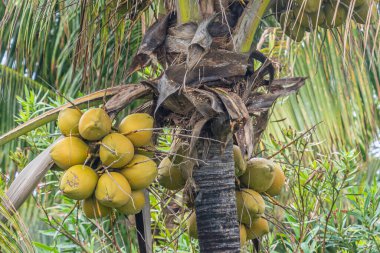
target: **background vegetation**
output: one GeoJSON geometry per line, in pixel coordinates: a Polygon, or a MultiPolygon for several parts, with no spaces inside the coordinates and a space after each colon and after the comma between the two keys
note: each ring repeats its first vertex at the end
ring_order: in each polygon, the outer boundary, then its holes
{"type": "MultiPolygon", "coordinates": [[[[267,252],[316,252],[325,244],[330,252],[380,252],[380,198],[378,164],[379,151],[377,142],[379,119],[379,61],[377,51],[380,45],[375,24],[367,29],[352,27],[347,46],[342,42],[345,29],[312,34],[301,43],[290,43],[273,24],[272,16],[263,21],[261,37],[256,38],[261,50],[279,64],[280,76],[308,76],[309,80],[297,95],[279,101],[273,109],[271,121],[257,155],[274,158],[282,164],[288,179],[285,193],[278,199],[267,199],[271,202],[266,215],[270,219],[272,232],[260,243],[267,252]]],[[[19,1],[0,2],[0,72],[0,135],[47,110],[90,92],[122,83],[131,83],[148,76],[156,74],[156,70],[149,69],[131,76],[126,75],[131,60],[138,47],[147,26],[154,21],[157,9],[154,5],[134,15],[118,15],[105,0],[83,6],[88,1],[19,1]]],[[[42,252],[73,252],[77,251],[100,252],[137,252],[136,236],[133,217],[114,216],[109,220],[90,221],[82,215],[77,203],[64,197],[56,190],[60,172],[51,170],[13,220],[15,229],[0,228],[0,245],[9,245],[9,253],[19,249],[42,252]],[[20,235],[25,239],[19,242],[20,235]]],[[[184,233],[188,209],[181,203],[182,193],[169,192],[157,187],[151,187],[152,218],[156,252],[197,252],[197,243],[184,233]]],[[[15,177],[35,155],[48,146],[59,134],[53,123],[32,132],[0,148],[1,192],[5,191],[15,177]]],[[[160,149],[167,149],[171,141],[171,136],[161,134],[160,149]]],[[[6,215],[4,208],[0,207],[1,215],[6,215]]],[[[248,244],[247,251],[253,246],[248,244]]]]}

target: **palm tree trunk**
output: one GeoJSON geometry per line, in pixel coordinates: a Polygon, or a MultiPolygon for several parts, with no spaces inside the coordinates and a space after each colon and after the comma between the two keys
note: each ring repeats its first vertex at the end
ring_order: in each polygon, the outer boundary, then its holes
{"type": "Polygon", "coordinates": [[[228,121],[221,122],[216,120],[213,122],[219,125],[211,124],[212,127],[206,128],[206,135],[212,139],[217,139],[226,143],[222,143],[213,141],[207,141],[201,142],[198,152],[198,157],[204,161],[194,171],[193,176],[197,187],[198,193],[195,202],[196,218],[200,248],[200,252],[204,253],[225,252],[240,252],[239,228],[237,217],[235,189],[234,163],[232,149],[232,140],[228,121]],[[215,133],[215,128],[226,130],[219,133],[215,133]]]}

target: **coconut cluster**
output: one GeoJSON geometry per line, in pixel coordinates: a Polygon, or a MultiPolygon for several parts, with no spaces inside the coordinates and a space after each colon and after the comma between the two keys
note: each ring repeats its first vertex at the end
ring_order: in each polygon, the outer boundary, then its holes
{"type": "MultiPolygon", "coordinates": [[[[245,160],[238,145],[233,145],[233,152],[235,167],[235,174],[238,179],[239,177],[240,184],[236,193],[237,214],[240,225],[240,241],[242,246],[249,240],[256,239],[261,237],[269,232],[269,226],[264,214],[266,205],[262,195],[276,196],[280,194],[285,183],[286,178],[283,171],[279,165],[270,160],[263,158],[253,158],[248,161],[245,160]]],[[[195,210],[193,210],[188,220],[188,232],[191,237],[198,238],[197,231],[195,210]]]]}
{"type": "Polygon", "coordinates": [[[293,1],[283,0],[278,0],[276,5],[272,6],[272,11],[285,34],[292,39],[298,42],[302,40],[306,32],[312,32],[318,27],[325,29],[335,28],[343,25],[347,18],[349,12],[352,12],[351,18],[359,24],[365,24],[370,15],[374,15],[377,13],[375,4],[371,4],[371,0],[343,0],[339,1],[335,0],[297,0],[293,1]]]}
{"type": "Polygon", "coordinates": [[[76,200],[82,200],[82,211],[89,218],[98,218],[107,216],[115,209],[123,214],[130,215],[140,212],[145,204],[144,189],[148,187],[156,178],[158,171],[156,163],[149,157],[140,152],[146,146],[151,145],[152,131],[154,121],[152,117],[145,113],[139,113],[131,114],[124,118],[118,127],[118,131],[112,130],[112,120],[104,109],[96,108],[90,109],[84,112],[78,109],[69,108],[61,111],[58,117],[58,126],[61,132],[65,137],[56,143],[50,151],[51,158],[60,169],[64,171],[59,184],[60,189],[66,197],[76,200]]]}

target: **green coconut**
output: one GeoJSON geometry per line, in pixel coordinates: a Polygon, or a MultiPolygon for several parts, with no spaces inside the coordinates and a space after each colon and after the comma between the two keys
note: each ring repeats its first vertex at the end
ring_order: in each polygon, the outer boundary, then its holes
{"type": "Polygon", "coordinates": [[[241,150],[238,145],[233,145],[233,152],[235,168],[235,175],[238,177],[244,174],[246,170],[246,163],[241,152],[241,150]]]}
{"type": "Polygon", "coordinates": [[[322,0],[296,0],[294,1],[298,4],[297,5],[302,7],[306,13],[313,13],[318,11],[321,6],[321,4],[322,0]]]}
{"type": "Polygon", "coordinates": [[[182,189],[185,185],[186,181],[183,177],[181,171],[179,167],[173,164],[169,157],[165,157],[161,162],[159,166],[158,167],[158,181],[160,185],[170,190],[178,190],[182,189]]]}
{"type": "Polygon", "coordinates": [[[131,140],[135,147],[141,147],[150,144],[153,132],[154,121],[153,117],[146,113],[135,113],[127,116],[122,120],[119,126],[119,132],[127,136],[131,140]]]}
{"type": "Polygon", "coordinates": [[[133,158],[120,172],[128,181],[131,187],[134,191],[143,189],[148,187],[154,180],[157,176],[158,171],[156,163],[153,160],[146,156],[136,154],[133,158]]]}
{"type": "Polygon", "coordinates": [[[272,184],[274,180],[274,170],[275,164],[273,161],[263,158],[253,158],[247,162],[247,168],[245,173],[240,177],[240,181],[247,187],[256,191],[260,193],[265,192],[272,184]]]}
{"type": "Polygon", "coordinates": [[[93,193],[97,184],[98,180],[98,176],[94,170],[90,167],[83,165],[75,165],[66,170],[62,177],[60,181],[60,189],[63,193],[63,194],[69,198],[77,200],[82,200],[90,197],[93,193]]]}
{"type": "Polygon", "coordinates": [[[328,28],[335,28],[340,26],[345,22],[348,13],[346,8],[341,4],[340,4],[337,9],[336,5],[332,5],[331,3],[326,3],[324,6],[325,19],[325,23],[324,25],[328,28]]]}
{"type": "Polygon", "coordinates": [[[132,191],[131,195],[131,199],[124,205],[116,209],[120,212],[126,215],[133,215],[139,213],[143,208],[145,204],[145,198],[144,191],[142,190],[138,191],[132,191]]]}
{"type": "Polygon", "coordinates": [[[126,178],[122,174],[115,172],[108,172],[110,173],[105,173],[100,177],[95,191],[95,195],[97,199],[102,205],[114,208],[120,207],[126,204],[130,200],[131,194],[131,188],[126,178]]]}
{"type": "Polygon", "coordinates": [[[293,40],[297,42],[301,42],[303,38],[305,33],[305,27],[301,25],[301,21],[296,19],[293,11],[288,11],[290,12],[285,12],[281,14],[280,21],[281,27],[285,34],[293,40]]]}
{"type": "Polygon", "coordinates": [[[371,10],[370,5],[367,0],[360,6],[354,9],[353,16],[353,18],[357,23],[362,24],[366,24],[368,16],[371,15],[372,15],[370,22],[374,22],[374,18],[373,17],[377,15],[377,11],[376,6],[374,3],[371,10]]]}
{"type": "Polygon", "coordinates": [[[279,164],[275,164],[274,171],[274,180],[271,186],[265,192],[271,196],[276,196],[280,194],[283,187],[285,183],[285,179],[286,179],[285,175],[279,164]]]}
{"type": "Polygon", "coordinates": [[[121,134],[117,133],[111,133],[104,137],[101,144],[99,151],[99,155],[103,165],[112,168],[120,168],[128,164],[132,159],[134,155],[134,147],[132,143],[128,138],[121,134]]]}
{"type": "Polygon", "coordinates": [[[88,145],[79,138],[75,137],[65,137],[57,142],[50,151],[50,155],[52,159],[58,167],[65,170],[74,165],[84,164],[87,158],[89,153],[89,149],[88,145]]]}
{"type": "Polygon", "coordinates": [[[100,218],[108,216],[111,213],[112,209],[113,208],[107,207],[99,203],[94,196],[90,196],[92,197],[86,199],[82,201],[82,208],[83,212],[87,218],[92,219],[100,218]]]}
{"type": "Polygon", "coordinates": [[[79,136],[79,122],[82,115],[82,113],[79,109],[67,108],[59,112],[57,123],[57,124],[62,134],[66,136],[79,136]]]}
{"type": "Polygon", "coordinates": [[[268,233],[269,233],[269,226],[267,220],[262,217],[258,218],[258,220],[257,218],[251,226],[246,226],[247,239],[250,240],[259,238],[268,233]]]}
{"type": "Polygon", "coordinates": [[[79,132],[82,137],[87,140],[93,141],[102,139],[105,136],[111,131],[112,121],[108,115],[103,109],[99,108],[90,109],[83,114],[79,122],[79,132]]]}
{"type": "Polygon", "coordinates": [[[264,213],[265,207],[265,203],[261,195],[255,191],[254,191],[250,189],[244,189],[240,191],[236,191],[236,198],[238,218],[240,222],[249,226],[264,213]]]}

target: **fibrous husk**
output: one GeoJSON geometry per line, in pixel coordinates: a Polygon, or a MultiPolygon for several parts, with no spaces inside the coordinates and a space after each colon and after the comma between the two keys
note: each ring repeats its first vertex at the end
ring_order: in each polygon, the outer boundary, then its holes
{"type": "Polygon", "coordinates": [[[198,239],[198,234],[197,230],[196,217],[195,211],[193,211],[188,219],[187,223],[188,231],[189,236],[195,239],[198,239]]]}
{"type": "Polygon", "coordinates": [[[240,181],[247,187],[256,191],[260,193],[264,192],[269,189],[272,184],[274,180],[274,170],[275,164],[273,161],[263,158],[253,158],[247,162],[246,172],[240,177],[240,181]]]}
{"type": "Polygon", "coordinates": [[[67,108],[59,112],[57,123],[57,124],[62,134],[66,136],[79,136],[79,122],[82,115],[82,113],[79,109],[67,108]]]}
{"type": "Polygon", "coordinates": [[[102,204],[106,206],[115,208],[120,207],[126,204],[130,200],[131,194],[131,188],[126,178],[122,174],[115,172],[106,172],[100,177],[95,191],[95,195],[98,201],[102,204]]]}
{"type": "Polygon", "coordinates": [[[109,215],[111,213],[112,209],[112,208],[104,206],[105,205],[100,204],[94,196],[90,196],[92,197],[86,199],[82,201],[82,208],[83,212],[87,218],[91,219],[95,219],[105,217],[109,215]]]}
{"type": "Polygon", "coordinates": [[[153,131],[153,127],[154,121],[153,117],[146,113],[135,113],[127,116],[122,120],[119,126],[119,132],[125,135],[131,140],[135,147],[141,147],[147,145],[151,142],[153,131]]]}
{"type": "Polygon", "coordinates": [[[241,150],[238,145],[233,145],[233,150],[235,169],[235,175],[238,177],[244,174],[246,170],[246,163],[241,152],[241,150]]]}
{"type": "Polygon", "coordinates": [[[247,238],[249,240],[259,238],[268,233],[269,233],[269,226],[267,220],[262,217],[261,217],[254,221],[254,223],[250,226],[246,226],[247,238]]]}
{"type": "Polygon", "coordinates": [[[93,193],[97,184],[98,180],[98,176],[94,170],[90,167],[83,165],[75,165],[66,170],[62,177],[60,181],[60,189],[63,193],[63,194],[69,198],[77,200],[82,200],[90,197],[93,193]]]}
{"type": "Polygon", "coordinates": [[[87,144],[77,137],[65,137],[57,142],[51,150],[50,155],[55,164],[62,169],[66,169],[74,165],[84,164],[88,156],[89,152],[89,148],[87,144]]]}
{"type": "Polygon", "coordinates": [[[140,190],[146,188],[153,182],[156,177],[158,172],[156,163],[153,160],[146,156],[137,154],[133,158],[120,172],[128,181],[133,191],[140,190]]]}
{"type": "Polygon", "coordinates": [[[117,210],[126,215],[133,215],[139,213],[143,208],[145,204],[145,197],[143,189],[138,191],[132,191],[131,195],[131,199],[124,205],[118,208],[117,209],[117,210]]]}
{"type": "Polygon", "coordinates": [[[285,175],[279,164],[275,164],[274,171],[274,180],[272,184],[268,190],[265,192],[271,196],[275,196],[280,194],[283,187],[285,183],[285,179],[286,179],[285,175]]]}
{"type": "Polygon", "coordinates": [[[170,190],[179,190],[183,188],[185,186],[186,182],[182,175],[180,168],[176,165],[173,164],[169,157],[165,157],[161,162],[159,166],[158,167],[158,181],[160,185],[170,190]]]}
{"type": "Polygon", "coordinates": [[[103,109],[99,108],[90,109],[83,114],[79,122],[79,133],[84,139],[92,141],[99,140],[109,133],[111,131],[112,121],[108,115],[103,109]]]}
{"type": "Polygon", "coordinates": [[[101,144],[99,151],[99,155],[103,165],[112,168],[120,168],[124,166],[129,163],[132,159],[134,155],[134,147],[132,143],[128,138],[121,134],[117,133],[111,133],[104,137],[101,144]]]}
{"type": "Polygon", "coordinates": [[[236,198],[238,218],[240,222],[249,226],[264,213],[265,207],[265,203],[261,195],[255,191],[254,191],[250,189],[243,189],[240,191],[236,191],[236,198]]]}

